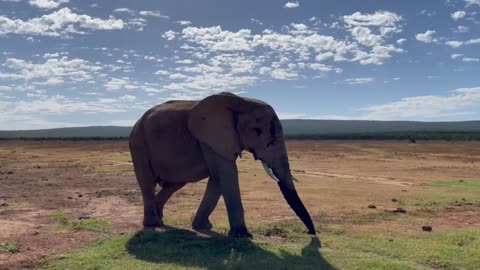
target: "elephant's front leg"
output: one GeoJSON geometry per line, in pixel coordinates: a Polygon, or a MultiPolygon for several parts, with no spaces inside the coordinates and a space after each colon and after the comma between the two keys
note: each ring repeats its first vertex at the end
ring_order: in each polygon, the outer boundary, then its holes
{"type": "Polygon", "coordinates": [[[252,235],[246,228],[244,217],[244,211],[241,199],[240,192],[237,167],[235,161],[228,160],[217,154],[207,145],[202,144],[202,148],[206,162],[210,172],[211,176],[219,181],[221,193],[224,199],[227,210],[230,226],[229,236],[236,237],[252,237],[252,235]]]}
{"type": "Polygon", "coordinates": [[[221,190],[219,181],[216,180],[212,177],[210,177],[207,184],[206,190],[201,203],[198,209],[195,217],[193,221],[192,226],[195,230],[209,230],[213,227],[209,220],[209,217],[216,207],[216,206],[221,195],[221,190]]]}

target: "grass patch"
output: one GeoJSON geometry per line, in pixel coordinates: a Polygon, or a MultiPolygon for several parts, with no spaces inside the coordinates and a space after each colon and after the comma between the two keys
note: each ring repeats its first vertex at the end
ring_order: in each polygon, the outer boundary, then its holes
{"type": "Polygon", "coordinates": [[[95,218],[91,218],[75,219],[63,213],[57,213],[55,214],[51,214],[48,218],[53,221],[61,223],[61,226],[56,229],[65,230],[81,230],[98,231],[102,231],[107,229],[111,227],[111,222],[106,220],[95,218]]]}
{"type": "Polygon", "coordinates": [[[9,253],[15,253],[19,252],[19,249],[17,245],[13,243],[9,242],[3,242],[5,243],[0,243],[0,251],[6,252],[9,253]]]}
{"type": "MultiPolygon", "coordinates": [[[[451,181],[437,181],[429,183],[428,185],[434,187],[442,187],[456,189],[464,189],[480,191],[480,181],[460,180],[453,180],[451,181]]],[[[480,200],[480,192],[478,195],[480,200]]]]}
{"type": "Polygon", "coordinates": [[[430,233],[420,232],[416,235],[397,233],[393,235],[373,234],[353,234],[346,232],[342,234],[334,234],[327,231],[321,231],[322,248],[319,250],[319,239],[306,235],[300,223],[281,222],[253,230],[256,239],[232,239],[220,234],[215,234],[209,237],[199,236],[193,232],[181,229],[172,229],[165,231],[147,231],[129,235],[111,237],[68,254],[53,257],[45,266],[49,269],[161,269],[172,270],[195,269],[423,269],[427,268],[444,269],[475,269],[480,263],[480,230],[465,230],[435,231],[430,233]],[[279,242],[271,237],[284,239],[279,242]]]}

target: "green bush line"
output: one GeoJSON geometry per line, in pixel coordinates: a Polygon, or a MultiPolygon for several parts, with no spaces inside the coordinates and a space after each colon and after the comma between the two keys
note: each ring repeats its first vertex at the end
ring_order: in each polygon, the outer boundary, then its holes
{"type": "MultiPolygon", "coordinates": [[[[341,133],[299,134],[291,134],[287,132],[284,139],[291,140],[412,140],[434,140],[457,141],[480,141],[480,132],[466,132],[460,131],[456,132],[446,131],[445,132],[439,131],[424,131],[413,131],[411,132],[405,131],[399,132],[376,132],[354,133],[341,133]]],[[[50,141],[54,140],[75,141],[103,141],[128,140],[127,136],[109,137],[94,136],[96,137],[22,137],[0,138],[0,140],[12,140],[35,141],[50,141]]]]}

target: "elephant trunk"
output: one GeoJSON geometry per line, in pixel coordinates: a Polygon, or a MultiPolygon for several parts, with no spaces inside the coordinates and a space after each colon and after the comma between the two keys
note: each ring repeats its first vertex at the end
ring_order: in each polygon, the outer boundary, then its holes
{"type": "Polygon", "coordinates": [[[315,235],[316,233],[312,220],[307,210],[299,197],[294,185],[293,180],[289,166],[287,155],[285,154],[280,157],[280,160],[276,160],[276,162],[271,162],[275,165],[271,166],[264,163],[264,167],[268,174],[277,182],[284,197],[287,202],[295,213],[300,218],[307,228],[310,235],[315,235]]]}

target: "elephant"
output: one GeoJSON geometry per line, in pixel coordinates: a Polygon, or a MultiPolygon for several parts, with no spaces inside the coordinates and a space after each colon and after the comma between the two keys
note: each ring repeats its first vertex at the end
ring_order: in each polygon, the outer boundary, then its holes
{"type": "Polygon", "coordinates": [[[196,231],[209,230],[213,227],[208,218],[216,207],[219,197],[223,196],[227,211],[230,228],[228,235],[232,237],[252,237],[245,224],[244,211],[240,194],[238,174],[236,160],[243,150],[251,152],[256,160],[260,160],[268,175],[276,181],[286,201],[305,225],[310,235],[316,234],[312,219],[298,195],[293,181],[295,180],[291,173],[281,123],[273,108],[263,101],[246,98],[228,92],[224,92],[206,97],[201,101],[178,100],[167,101],[148,110],[134,125],[129,137],[129,146],[135,173],[142,195],[144,207],[143,226],[148,227],[163,227],[163,209],[170,196],[187,184],[208,178],[205,193],[191,225],[196,231]],[[161,190],[155,195],[156,185],[162,186],[161,190]]]}

